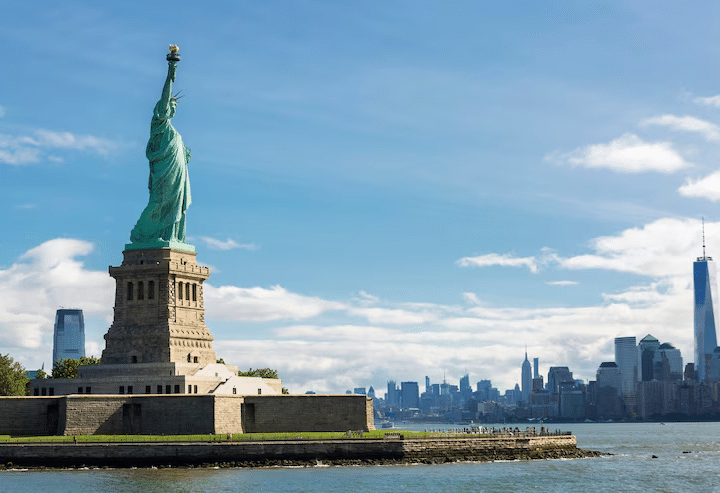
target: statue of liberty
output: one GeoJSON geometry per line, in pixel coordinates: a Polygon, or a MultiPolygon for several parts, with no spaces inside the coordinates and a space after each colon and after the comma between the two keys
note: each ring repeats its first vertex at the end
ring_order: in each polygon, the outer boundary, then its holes
{"type": "Polygon", "coordinates": [[[155,106],[152,119],[150,136],[146,149],[146,155],[149,161],[149,201],[131,233],[131,244],[126,245],[126,249],[163,248],[177,248],[194,251],[194,246],[185,243],[186,233],[185,223],[187,210],[191,202],[191,195],[187,164],[190,159],[190,150],[184,146],[181,136],[171,124],[171,120],[176,111],[178,96],[172,94],[172,84],[175,80],[176,68],[180,58],[177,45],[170,45],[170,52],[167,56],[168,64],[168,72],[160,99],[155,106]]]}

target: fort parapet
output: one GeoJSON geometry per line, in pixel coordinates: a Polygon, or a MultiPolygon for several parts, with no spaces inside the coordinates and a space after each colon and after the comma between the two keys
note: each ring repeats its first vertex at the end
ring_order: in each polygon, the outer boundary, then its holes
{"type": "Polygon", "coordinates": [[[47,397],[0,397],[0,435],[25,436],[70,435],[151,435],[219,434],[357,430],[366,431],[374,429],[372,399],[359,395],[233,395],[211,394],[133,395],[103,395],[88,394],[47,397]]]}
{"type": "Polygon", "coordinates": [[[454,435],[443,438],[405,438],[400,435],[390,439],[283,440],[273,441],[243,441],[167,443],[119,443],[103,444],[85,443],[71,444],[0,444],[0,464],[11,463],[15,466],[31,466],[52,467],[85,466],[145,467],[162,465],[181,466],[197,465],[248,466],[304,465],[329,464],[438,463],[462,461],[522,460],[533,459],[593,457],[601,454],[578,449],[575,436],[569,435],[545,436],[521,436],[490,437],[481,435],[463,437],[454,435]]]}

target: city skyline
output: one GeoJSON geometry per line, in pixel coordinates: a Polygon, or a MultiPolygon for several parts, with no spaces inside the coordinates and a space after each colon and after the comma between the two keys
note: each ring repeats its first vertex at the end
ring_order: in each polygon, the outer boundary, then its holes
{"type": "Polygon", "coordinates": [[[522,2],[511,6],[458,2],[449,7],[401,1],[354,4],[277,2],[205,7],[180,1],[169,17],[167,6],[131,1],[105,6],[82,0],[73,4],[9,4],[0,19],[1,60],[11,75],[0,80],[0,224],[5,238],[0,247],[0,348],[31,370],[50,365],[54,312],[64,305],[84,309],[87,355],[100,356],[112,315],[114,285],[106,268],[120,263],[132,227],[147,200],[146,135],[168,44],[178,43],[182,55],[176,85],[184,94],[173,122],[194,154],[189,168],[193,197],[187,220],[188,241],[196,246],[199,264],[212,268],[205,292],[207,321],[218,357],[241,368],[275,367],[290,391],[343,392],[360,384],[382,388],[388,380],[408,381],[428,373],[434,381],[457,380],[466,373],[508,389],[519,383],[523,348],[544,367],[568,366],[577,378],[592,380],[601,362],[613,360],[615,337],[652,335],[674,344],[688,360],[693,353],[693,260],[701,254],[703,215],[708,256],[720,255],[720,216],[714,213],[720,198],[720,89],[712,3],[592,4],[522,2]]]}

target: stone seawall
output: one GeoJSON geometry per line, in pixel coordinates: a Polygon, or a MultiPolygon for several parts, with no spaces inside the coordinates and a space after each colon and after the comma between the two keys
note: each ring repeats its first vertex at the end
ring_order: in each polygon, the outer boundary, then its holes
{"type": "Polygon", "coordinates": [[[190,466],[213,464],[232,466],[312,465],[320,462],[327,464],[431,463],[466,461],[518,460],[550,458],[569,458],[595,456],[599,454],[577,449],[575,436],[570,435],[562,436],[514,437],[466,437],[314,440],[184,443],[26,444],[0,444],[0,464],[28,467],[109,466],[113,467],[190,466]]]}
{"type": "Polygon", "coordinates": [[[350,430],[365,431],[374,430],[372,399],[362,395],[248,395],[214,394],[165,394],[123,395],[78,394],[65,396],[25,397],[0,397],[0,435],[24,436],[71,435],[158,435],[260,433],[344,431],[350,430]]]}

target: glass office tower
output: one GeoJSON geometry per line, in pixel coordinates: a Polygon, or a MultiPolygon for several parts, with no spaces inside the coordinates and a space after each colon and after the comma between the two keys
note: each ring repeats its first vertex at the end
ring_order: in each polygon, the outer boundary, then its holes
{"type": "Polygon", "coordinates": [[[84,323],[83,312],[79,309],[59,309],[56,313],[56,317],[54,329],[53,366],[58,362],[66,358],[78,359],[85,356],[85,346],[84,323]]]}
{"type": "Polygon", "coordinates": [[[620,395],[625,398],[634,397],[636,394],[636,381],[639,380],[638,375],[638,350],[636,344],[636,339],[633,335],[632,337],[619,337],[614,339],[615,349],[615,362],[620,373],[620,395]]]}
{"type": "Polygon", "coordinates": [[[695,367],[698,378],[701,383],[707,378],[710,361],[714,350],[717,346],[716,329],[718,323],[717,316],[717,293],[716,268],[711,257],[702,256],[697,258],[693,265],[694,277],[694,299],[695,303],[694,320],[694,345],[695,367]]]}

